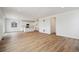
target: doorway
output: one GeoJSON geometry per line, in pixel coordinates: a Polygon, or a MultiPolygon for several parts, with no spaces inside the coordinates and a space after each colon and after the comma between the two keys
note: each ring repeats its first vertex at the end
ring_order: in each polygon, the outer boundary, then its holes
{"type": "Polygon", "coordinates": [[[52,34],[56,34],[56,17],[52,17],[51,22],[52,22],[51,25],[51,32],[52,34]]]}

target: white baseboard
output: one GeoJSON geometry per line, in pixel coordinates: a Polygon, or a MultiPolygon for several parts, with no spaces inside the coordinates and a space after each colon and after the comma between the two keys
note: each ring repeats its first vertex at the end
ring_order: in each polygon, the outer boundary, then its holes
{"type": "Polygon", "coordinates": [[[79,37],[73,36],[68,35],[56,34],[58,36],[69,37],[67,38],[79,39],[79,37]]]}

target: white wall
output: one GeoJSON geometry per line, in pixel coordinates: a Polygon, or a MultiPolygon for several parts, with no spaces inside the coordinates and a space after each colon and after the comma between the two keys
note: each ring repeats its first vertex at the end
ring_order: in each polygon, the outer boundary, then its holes
{"type": "Polygon", "coordinates": [[[47,18],[43,18],[39,19],[39,32],[50,34],[51,32],[51,27],[50,29],[51,25],[50,17],[45,17],[47,18]],[[45,20],[45,22],[42,21],[45,20]],[[44,30],[45,30],[45,31],[44,32],[44,30]]]}
{"type": "Polygon", "coordinates": [[[75,10],[75,11],[66,12],[61,14],[56,15],[56,35],[68,37],[74,38],[78,38],[79,40],[79,10],[75,10]]]}
{"type": "Polygon", "coordinates": [[[37,19],[34,24],[35,30],[38,31],[39,31],[39,20],[37,19]]]}
{"type": "Polygon", "coordinates": [[[39,32],[47,33],[48,34],[55,33],[56,31],[56,18],[52,16],[47,16],[49,17],[46,17],[39,19],[39,32]],[[45,32],[43,31],[45,28],[45,32]],[[42,21],[45,20],[45,22],[42,21]]]}
{"type": "Polygon", "coordinates": [[[13,32],[18,31],[22,31],[21,24],[21,20],[13,19],[6,19],[5,22],[5,28],[6,26],[5,31],[8,32],[13,32]],[[17,27],[13,28],[15,27],[11,27],[11,23],[13,22],[16,22],[17,23],[17,27]]]}
{"type": "Polygon", "coordinates": [[[0,39],[1,39],[4,33],[4,16],[2,12],[2,9],[0,9],[0,39]]]}

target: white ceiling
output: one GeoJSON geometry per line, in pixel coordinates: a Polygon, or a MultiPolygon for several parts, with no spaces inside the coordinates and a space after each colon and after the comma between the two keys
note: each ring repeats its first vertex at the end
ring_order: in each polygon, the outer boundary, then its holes
{"type": "Polygon", "coordinates": [[[63,8],[57,7],[3,7],[5,15],[7,16],[5,17],[13,17],[18,18],[16,17],[23,19],[30,19],[30,20],[35,18],[36,19],[42,17],[50,16],[56,14],[64,12],[69,11],[76,9],[79,9],[76,7],[72,7],[74,8],[68,7],[63,8]]]}

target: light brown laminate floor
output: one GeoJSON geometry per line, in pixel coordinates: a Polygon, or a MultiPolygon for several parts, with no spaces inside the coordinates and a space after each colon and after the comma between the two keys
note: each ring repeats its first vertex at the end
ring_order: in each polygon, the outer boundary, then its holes
{"type": "Polygon", "coordinates": [[[77,39],[73,39],[64,37],[58,36],[52,34],[52,35],[41,33],[37,32],[33,32],[25,33],[27,32],[23,33],[25,32],[21,32],[17,33],[10,33],[4,37],[4,40],[1,40],[0,43],[0,51],[9,52],[75,52],[79,51],[79,40],[77,39]]]}

